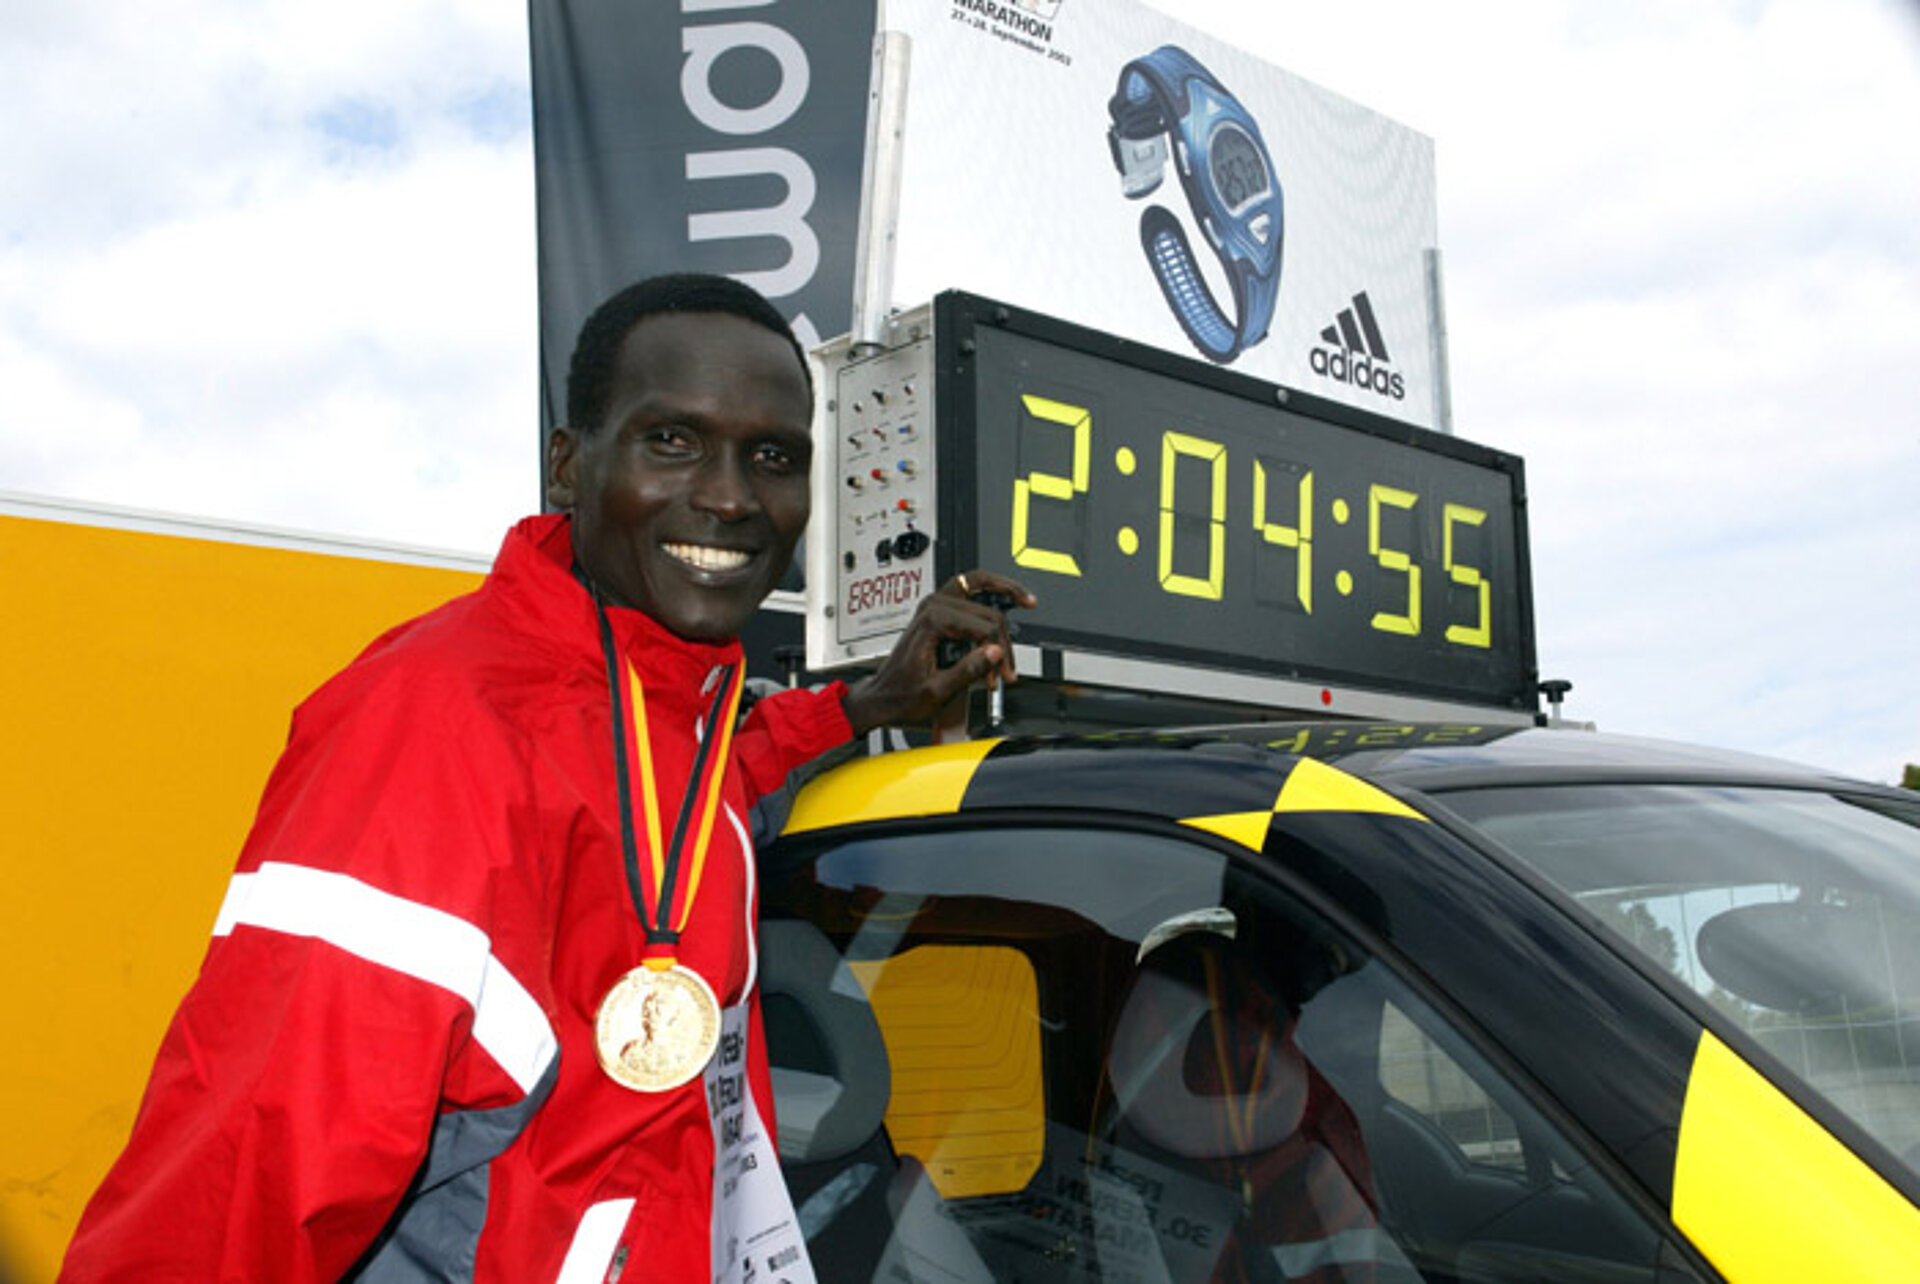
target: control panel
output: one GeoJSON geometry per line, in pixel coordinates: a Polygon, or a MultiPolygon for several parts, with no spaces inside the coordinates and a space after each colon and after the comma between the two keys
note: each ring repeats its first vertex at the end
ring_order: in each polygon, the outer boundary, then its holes
{"type": "Polygon", "coordinates": [[[815,352],[823,367],[820,444],[814,471],[815,532],[810,538],[808,581],[816,600],[809,613],[808,668],[827,670],[884,656],[922,598],[938,586],[931,553],[938,533],[935,504],[934,358],[931,326],[898,323],[902,341],[881,351],[858,352],[842,338],[815,352]]]}

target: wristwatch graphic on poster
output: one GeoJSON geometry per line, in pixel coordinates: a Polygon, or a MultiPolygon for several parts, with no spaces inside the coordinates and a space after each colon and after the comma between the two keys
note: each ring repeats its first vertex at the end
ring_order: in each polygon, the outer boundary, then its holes
{"type": "Polygon", "coordinates": [[[1162,205],[1148,205],[1140,219],[1141,238],[1150,266],[1175,317],[1202,355],[1225,364],[1266,337],[1278,294],[1283,227],[1283,200],[1267,148],[1255,120],[1200,62],[1180,47],[1168,44],[1125,64],[1109,106],[1108,142],[1127,199],[1139,199],[1158,189],[1171,150],[1194,217],[1232,282],[1233,316],[1224,312],[1196,264],[1185,228],[1176,216],[1162,205]]]}

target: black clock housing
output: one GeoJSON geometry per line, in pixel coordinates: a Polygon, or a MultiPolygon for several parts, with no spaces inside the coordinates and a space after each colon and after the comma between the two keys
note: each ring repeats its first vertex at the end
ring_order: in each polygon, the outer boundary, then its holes
{"type": "Polygon", "coordinates": [[[1020,614],[1020,642],[1050,648],[1141,658],[1530,711],[1537,709],[1537,678],[1523,463],[1518,457],[956,290],[934,300],[939,530],[934,562],[941,579],[974,566],[1005,568],[1038,594],[1040,607],[1020,614]]]}

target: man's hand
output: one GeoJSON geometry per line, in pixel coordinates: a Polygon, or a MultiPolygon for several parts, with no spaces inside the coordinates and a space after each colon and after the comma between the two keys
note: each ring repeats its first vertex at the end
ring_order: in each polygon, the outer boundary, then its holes
{"type": "Polygon", "coordinates": [[[987,595],[1000,595],[1019,607],[1034,608],[1038,600],[1019,582],[988,571],[972,570],[954,578],[922,601],[892,651],[874,674],[850,685],[842,706],[857,736],[879,727],[927,724],[977,682],[996,676],[1006,682],[1016,681],[1009,622],[1002,610],[974,599],[987,595]],[[953,638],[968,648],[950,667],[940,666],[940,643],[953,638]]]}

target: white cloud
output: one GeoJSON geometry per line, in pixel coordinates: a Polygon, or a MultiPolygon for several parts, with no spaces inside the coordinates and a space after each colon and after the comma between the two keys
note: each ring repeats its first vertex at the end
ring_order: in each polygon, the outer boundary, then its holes
{"type": "Polygon", "coordinates": [[[1920,578],[1897,570],[1920,561],[1920,524],[1907,493],[1920,468],[1920,291],[1920,157],[1907,136],[1920,113],[1920,24],[1912,7],[1870,0],[1670,5],[1512,2],[1459,6],[1365,3],[1304,9],[1216,5],[1200,21],[1212,31],[1436,137],[1458,431],[1527,458],[1541,659],[1546,674],[1576,680],[1569,713],[1611,727],[1781,753],[1888,780],[1920,755],[1920,684],[1904,678],[1920,623],[1920,578]]]}
{"type": "Polygon", "coordinates": [[[0,465],[6,484],[106,502],[489,551],[506,520],[537,505],[532,166],[526,109],[524,13],[503,17],[497,7],[422,2],[385,6],[369,26],[325,5],[253,5],[242,22],[227,7],[179,2],[112,16],[102,6],[35,6],[0,64],[21,104],[10,116],[39,122],[7,166],[18,178],[0,221],[0,359],[13,372],[0,465]],[[16,429],[29,421],[53,426],[45,436],[16,429]]]}

